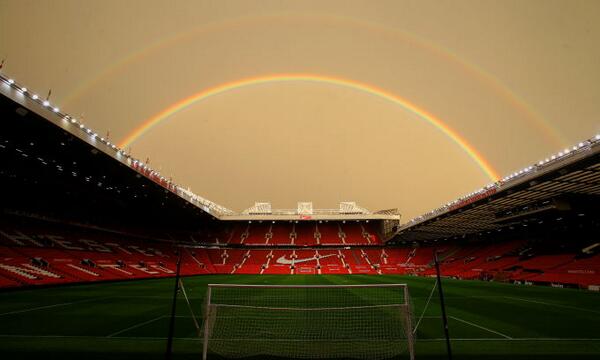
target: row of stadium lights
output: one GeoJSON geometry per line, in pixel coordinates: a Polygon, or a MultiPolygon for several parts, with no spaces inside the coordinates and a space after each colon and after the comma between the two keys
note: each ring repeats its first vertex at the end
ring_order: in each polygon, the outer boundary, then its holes
{"type": "MultiPolygon", "coordinates": [[[[98,136],[98,134],[91,129],[86,127],[83,123],[78,122],[77,119],[65,113],[61,112],[59,107],[52,105],[48,99],[44,100],[40,98],[40,96],[30,91],[27,87],[21,86],[12,78],[6,78],[0,74],[0,80],[3,80],[6,84],[20,92],[24,96],[50,110],[65,121],[75,126],[78,126],[80,130],[86,133],[94,141],[99,140],[110,148],[116,152],[117,156],[123,156],[129,159],[133,165],[146,171],[150,174],[157,177],[163,182],[167,181],[167,178],[163,176],[157,171],[152,169],[141,161],[134,158],[123,150],[119,148],[106,139],[98,136]]],[[[209,201],[207,205],[205,201],[201,201],[199,196],[195,194],[188,194],[191,201],[201,204],[203,209],[210,213],[211,209],[215,208],[220,212],[225,213],[230,210],[221,207],[209,201]]],[[[176,189],[181,188],[177,185],[175,185],[176,189]]]]}
{"type": "Polygon", "coordinates": [[[486,185],[485,187],[469,194],[463,196],[425,214],[411,219],[408,223],[412,224],[432,217],[443,212],[447,211],[450,207],[463,201],[468,200],[489,190],[521,177],[550,163],[562,160],[567,157],[574,154],[580,150],[589,148],[592,143],[600,142],[600,134],[598,134],[588,140],[579,143],[571,148],[566,148],[562,151],[534,164],[511,174],[494,183],[486,185]]]}
{"type": "MultiPolygon", "coordinates": [[[[596,142],[600,141],[600,134],[596,134],[594,138],[580,143],[572,147],[571,149],[567,148],[560,152],[545,159],[540,161],[535,165],[530,166],[503,178],[496,183],[488,184],[483,188],[454,200],[439,208],[413,219],[408,222],[413,223],[442,212],[446,210],[451,206],[485,192],[492,188],[497,187],[502,184],[524,175],[539,167],[558,160],[562,160],[565,157],[583,148],[590,146],[592,142],[596,142]]],[[[21,93],[42,106],[49,109],[61,117],[66,121],[74,125],[78,125],[78,121],[73,117],[67,114],[61,113],[59,108],[51,105],[48,99],[42,100],[37,94],[29,92],[28,88],[19,86],[12,77],[7,79],[0,75],[0,78],[10,86],[16,89],[21,93]]],[[[100,137],[100,141],[114,150],[120,156],[124,156],[130,159],[133,164],[137,165],[143,169],[148,170],[159,177],[164,182],[166,178],[150,168],[142,162],[132,157],[123,150],[102,137],[100,137]]],[[[90,136],[92,140],[96,140],[99,135],[87,127],[83,124],[79,123],[79,128],[90,136]]]]}
{"type": "MultiPolygon", "coordinates": [[[[76,118],[64,113],[61,113],[59,108],[51,104],[48,99],[42,100],[37,94],[29,92],[28,88],[19,86],[13,79],[2,79],[12,87],[16,89],[22,94],[26,96],[35,102],[50,110],[63,118],[67,122],[79,127],[82,131],[86,133],[94,140],[98,139],[98,134],[94,132],[90,129],[85,127],[84,123],[79,123],[76,118]]],[[[107,139],[100,137],[100,141],[111,148],[117,152],[117,154],[129,157],[123,150],[118,148],[115,144],[110,143],[107,139]]]]}
{"type": "MultiPolygon", "coordinates": [[[[80,130],[88,134],[94,142],[98,138],[98,134],[92,130],[88,128],[83,124],[78,122],[76,118],[64,113],[61,113],[59,108],[51,104],[48,99],[42,100],[39,95],[30,92],[28,88],[19,85],[11,78],[5,78],[0,74],[0,79],[30,99],[55,113],[63,118],[67,122],[79,127],[80,130]]],[[[129,159],[134,167],[142,169],[150,174],[159,178],[163,181],[168,180],[158,172],[152,169],[145,164],[143,162],[132,157],[124,151],[104,138],[100,137],[99,140],[117,153],[118,156],[123,156],[129,159]]],[[[212,208],[222,213],[231,213],[231,211],[209,201],[204,199],[193,193],[188,195],[191,202],[200,204],[204,210],[211,213],[212,208]]]]}
{"type": "Polygon", "coordinates": [[[123,150],[119,148],[114,144],[99,135],[91,129],[86,127],[83,123],[78,122],[77,119],[67,114],[60,112],[60,108],[52,105],[48,99],[45,100],[41,99],[39,95],[30,91],[27,87],[21,86],[15,82],[15,80],[11,78],[6,78],[0,75],[0,79],[10,86],[18,91],[24,96],[50,110],[58,116],[62,117],[63,120],[77,127],[89,136],[94,141],[98,140],[116,152],[117,156],[123,156],[129,159],[134,164],[144,170],[149,171],[160,178],[162,181],[166,181],[165,177],[161,175],[156,171],[150,168],[142,162],[132,157],[123,150]]]}

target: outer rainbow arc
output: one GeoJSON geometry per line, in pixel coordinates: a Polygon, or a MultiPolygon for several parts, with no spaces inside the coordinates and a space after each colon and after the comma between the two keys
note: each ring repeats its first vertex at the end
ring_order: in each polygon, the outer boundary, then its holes
{"type": "Polygon", "coordinates": [[[130,145],[145,133],[162,121],[197,102],[234,89],[261,84],[268,83],[299,81],[315,82],[333,84],[365,92],[392,102],[415,114],[428,122],[442,132],[463,149],[478,165],[481,169],[491,180],[496,181],[500,178],[497,171],[493,167],[467,140],[441,120],[432,114],[403,98],[373,85],[362,83],[358,81],[314,74],[274,74],[240,79],[215,86],[191,95],[178,101],[144,121],[120,141],[119,147],[124,148],[130,145]]]}
{"type": "Polygon", "coordinates": [[[265,21],[283,21],[287,22],[293,19],[323,21],[329,24],[333,21],[350,26],[355,26],[383,34],[389,35],[443,60],[456,65],[468,75],[472,76],[482,83],[487,85],[510,104],[517,111],[521,113],[552,142],[559,147],[563,147],[568,144],[561,134],[543,118],[529,105],[516,95],[513,91],[494,76],[479,66],[469,62],[447,49],[426,39],[398,29],[358,19],[334,15],[299,14],[275,13],[275,14],[247,16],[205,24],[195,27],[189,31],[159,40],[146,47],[129,54],[110,66],[78,88],[65,99],[64,105],[68,104],[99,83],[107,78],[114,76],[119,72],[150,55],[185,41],[189,41],[191,37],[231,28],[235,26],[244,26],[265,21]]]}

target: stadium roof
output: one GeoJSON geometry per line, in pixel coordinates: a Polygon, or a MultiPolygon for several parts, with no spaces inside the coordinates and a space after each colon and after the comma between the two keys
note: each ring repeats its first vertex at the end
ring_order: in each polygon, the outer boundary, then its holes
{"type": "Polygon", "coordinates": [[[209,226],[216,217],[195,206],[178,193],[178,188],[167,182],[160,183],[160,178],[148,176],[149,172],[143,173],[132,168],[133,161],[106,139],[102,138],[73,118],[68,117],[39,96],[0,75],[0,112],[2,116],[0,123],[0,195],[3,203],[3,211],[28,216],[37,216],[41,214],[49,219],[68,219],[74,223],[107,223],[125,228],[132,227],[152,231],[158,229],[171,229],[194,230],[209,226]]]}
{"type": "MultiPolygon", "coordinates": [[[[8,128],[0,137],[0,141],[10,141],[6,137],[14,136],[19,139],[10,150],[20,152],[23,144],[35,139],[38,143],[44,141],[43,148],[39,145],[37,149],[30,149],[31,154],[25,154],[28,158],[35,151],[42,164],[47,165],[44,157],[39,155],[44,153],[50,157],[60,157],[53,166],[62,171],[69,166],[74,177],[81,175],[86,182],[111,175],[109,179],[98,181],[98,186],[113,191],[127,191],[136,198],[146,198],[153,192],[163,195],[154,195],[155,200],[166,197],[177,198],[180,205],[190,206],[203,213],[210,214],[212,218],[222,220],[254,221],[343,220],[387,220],[399,225],[400,215],[396,209],[372,212],[351,202],[340,203],[339,209],[312,209],[312,202],[298,203],[298,209],[272,209],[268,203],[259,203],[243,212],[237,213],[223,206],[204,198],[173,182],[143,162],[133,157],[74,117],[63,112],[46,98],[44,99],[31,90],[0,73],[0,92],[3,96],[2,103],[2,111],[6,113],[6,120],[17,119],[27,119],[28,124],[5,124],[8,128]],[[66,155],[59,145],[68,143],[70,147],[74,139],[79,139],[66,155]],[[107,184],[113,183],[116,178],[120,179],[120,186],[107,184]],[[75,166],[63,165],[70,158],[75,166]],[[148,180],[134,185],[141,178],[148,180]],[[96,161],[98,157],[102,158],[101,164],[96,161]]],[[[30,165],[13,161],[14,157],[9,157],[13,168],[20,171],[19,175],[11,172],[10,177],[20,176],[32,179],[37,176],[29,171],[30,165]]],[[[51,194],[59,185],[49,181],[46,185],[44,194],[51,194]]],[[[169,209],[162,200],[161,205],[165,210],[169,209]]],[[[17,181],[14,186],[19,186],[23,181],[17,181]]],[[[144,213],[145,206],[137,208],[144,213]]],[[[26,191],[17,192],[24,196],[26,191]]],[[[132,204],[130,210],[136,209],[132,204]]],[[[85,195],[85,189],[80,192],[85,195]]]]}
{"type": "Polygon", "coordinates": [[[438,209],[412,220],[400,227],[394,240],[402,242],[440,240],[475,234],[483,234],[520,224],[526,226],[528,221],[537,220],[549,213],[556,220],[562,220],[563,214],[573,214],[584,217],[587,210],[594,210],[596,214],[600,203],[600,134],[511,175],[474,193],[451,202],[438,209]]]}
{"type": "MultiPolygon", "coordinates": [[[[119,209],[128,215],[137,209],[146,214],[150,205],[141,199],[158,200],[161,206],[171,214],[170,218],[209,218],[223,220],[254,221],[333,220],[384,220],[391,223],[399,224],[400,216],[396,209],[372,212],[352,203],[341,203],[339,209],[313,210],[311,203],[299,203],[297,209],[272,210],[269,203],[259,203],[243,212],[237,213],[204,198],[174,183],[141,161],[134,158],[75,119],[16,82],[0,74],[0,92],[3,96],[3,111],[7,111],[6,121],[22,118],[30,121],[27,126],[16,122],[7,126],[29,134],[43,142],[43,147],[37,148],[38,153],[61,157],[63,162],[69,158],[75,158],[78,165],[71,168],[82,168],[85,164],[88,177],[83,179],[104,177],[109,174],[115,179],[120,179],[121,185],[98,185],[109,191],[127,191],[129,197],[123,206],[126,194],[114,195],[112,210],[119,209]],[[67,143],[70,147],[68,157],[59,144],[67,143]],[[186,209],[181,212],[171,212],[173,208],[186,209]]],[[[520,221],[527,221],[528,216],[555,210],[580,207],[591,198],[597,200],[600,194],[600,134],[504,178],[479,190],[414,219],[400,227],[394,240],[405,241],[436,240],[497,230],[520,221]]],[[[46,198],[60,184],[50,181],[44,189],[44,194],[36,194],[46,198]]],[[[14,167],[23,170],[20,175],[28,173],[32,179],[30,164],[14,163],[14,167]]],[[[65,166],[55,164],[61,171],[65,166]]],[[[80,192],[80,196],[87,194],[86,190],[80,192]]],[[[75,169],[72,176],[78,176],[75,169]]]]}

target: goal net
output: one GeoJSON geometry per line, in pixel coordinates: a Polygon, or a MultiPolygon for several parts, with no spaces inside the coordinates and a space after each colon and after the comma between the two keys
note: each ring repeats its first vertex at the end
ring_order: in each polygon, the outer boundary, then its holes
{"type": "Polygon", "coordinates": [[[212,284],[208,286],[204,318],[203,335],[204,339],[203,358],[239,358],[244,357],[298,359],[414,359],[414,343],[412,331],[412,316],[408,288],[405,284],[335,285],[250,285],[212,284]]]}

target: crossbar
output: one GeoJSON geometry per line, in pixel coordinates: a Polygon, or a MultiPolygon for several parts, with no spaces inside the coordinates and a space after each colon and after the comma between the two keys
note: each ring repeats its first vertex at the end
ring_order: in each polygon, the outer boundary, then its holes
{"type": "Polygon", "coordinates": [[[208,284],[208,287],[213,288],[279,288],[376,288],[399,287],[407,287],[407,284],[365,284],[343,285],[277,285],[264,285],[256,284],[258,285],[240,284],[208,284]]]}
{"type": "Polygon", "coordinates": [[[320,311],[339,310],[362,309],[384,308],[403,307],[408,306],[404,304],[391,304],[379,305],[359,306],[337,307],[320,307],[316,308],[296,307],[264,307],[258,306],[238,305],[222,304],[214,303],[210,305],[221,307],[236,308],[257,309],[291,311],[320,311]]]}

